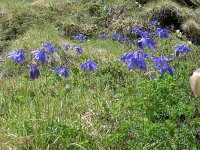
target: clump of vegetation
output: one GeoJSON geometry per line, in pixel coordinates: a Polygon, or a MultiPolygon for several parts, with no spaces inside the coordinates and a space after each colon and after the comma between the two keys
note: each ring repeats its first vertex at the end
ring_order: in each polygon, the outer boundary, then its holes
{"type": "Polygon", "coordinates": [[[181,29],[182,29],[184,34],[188,37],[188,39],[194,43],[199,45],[200,43],[200,37],[199,39],[200,35],[200,28],[199,24],[198,24],[193,20],[188,20],[186,21],[182,24],[181,29]]]}
{"type": "Polygon", "coordinates": [[[72,37],[74,35],[79,35],[77,34],[82,33],[84,34],[88,37],[90,37],[97,36],[99,32],[99,30],[97,26],[95,25],[81,24],[77,25],[79,24],[68,23],[70,24],[66,24],[62,25],[63,31],[62,30],[60,31],[64,33],[62,34],[66,37],[72,37]]]}
{"type": "Polygon", "coordinates": [[[130,17],[119,17],[118,19],[114,20],[110,28],[112,29],[109,29],[115,33],[117,33],[123,35],[123,36],[127,36],[131,37],[132,35],[132,28],[139,24],[138,20],[130,17]]]}

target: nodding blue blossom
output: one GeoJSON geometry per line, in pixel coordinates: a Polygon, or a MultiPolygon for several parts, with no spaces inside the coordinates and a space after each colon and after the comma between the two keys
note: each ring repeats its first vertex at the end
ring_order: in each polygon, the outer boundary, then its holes
{"type": "Polygon", "coordinates": [[[83,41],[86,39],[86,36],[82,34],[78,34],[77,36],[73,36],[74,39],[77,39],[82,42],[83,41]]]}
{"type": "Polygon", "coordinates": [[[133,31],[135,35],[141,35],[142,30],[138,27],[133,27],[132,30],[133,31]]]}
{"type": "Polygon", "coordinates": [[[68,77],[70,72],[69,71],[66,67],[62,66],[63,67],[57,68],[55,69],[54,72],[55,73],[59,74],[60,77],[68,77]]]}
{"type": "Polygon", "coordinates": [[[150,50],[154,50],[155,42],[154,44],[154,39],[151,37],[144,37],[140,38],[136,40],[136,44],[142,49],[143,49],[147,46],[148,46],[150,50]]]}
{"type": "Polygon", "coordinates": [[[31,52],[31,53],[35,55],[34,58],[34,60],[42,64],[46,63],[44,62],[50,59],[49,58],[47,54],[46,55],[45,50],[43,47],[39,52],[38,50],[31,52]]]}
{"type": "Polygon", "coordinates": [[[47,52],[49,53],[53,53],[57,50],[59,49],[55,47],[49,42],[43,46],[45,47],[43,48],[47,48],[47,52]]]}
{"type": "Polygon", "coordinates": [[[167,72],[165,71],[169,71],[169,72],[172,77],[174,75],[174,71],[173,67],[169,66],[168,62],[172,60],[174,58],[167,58],[163,56],[159,57],[155,57],[151,59],[155,62],[154,63],[153,65],[159,69],[159,73],[163,75],[167,72]]]}
{"type": "Polygon", "coordinates": [[[155,32],[152,34],[157,34],[159,38],[169,38],[169,34],[168,31],[169,33],[168,29],[165,29],[157,28],[155,32]]]}
{"type": "Polygon", "coordinates": [[[138,51],[134,53],[124,54],[121,58],[120,60],[124,62],[130,61],[129,60],[133,57],[135,56],[133,55],[139,55],[139,57],[144,58],[145,58],[149,59],[150,57],[150,55],[149,55],[143,51],[142,50],[138,50],[138,51]]]}
{"type": "Polygon", "coordinates": [[[153,30],[154,28],[154,26],[152,25],[148,25],[148,29],[153,30]]]}
{"type": "Polygon", "coordinates": [[[64,47],[64,51],[67,51],[70,47],[70,45],[68,44],[64,44],[63,49],[64,47]]]}
{"type": "Polygon", "coordinates": [[[124,39],[122,38],[124,37],[118,34],[112,33],[111,36],[115,39],[120,40],[124,39]]]}
{"type": "Polygon", "coordinates": [[[160,23],[158,21],[154,20],[150,22],[152,23],[152,25],[156,26],[160,23]]]}
{"type": "Polygon", "coordinates": [[[93,62],[93,60],[90,60],[86,62],[81,65],[81,69],[84,70],[82,69],[86,69],[86,71],[90,72],[94,70],[97,70],[98,69],[98,65],[93,62]]]}
{"type": "Polygon", "coordinates": [[[106,39],[108,37],[104,34],[100,34],[99,37],[101,39],[106,39]]]}
{"type": "Polygon", "coordinates": [[[18,51],[14,51],[14,50],[6,54],[6,58],[8,58],[13,57],[13,61],[16,63],[20,63],[24,61],[25,61],[24,50],[25,49],[19,49],[18,51]]]}
{"type": "Polygon", "coordinates": [[[134,53],[130,53],[128,54],[124,54],[121,58],[120,60],[124,62],[126,62],[131,59],[134,55],[134,53]]]}
{"type": "Polygon", "coordinates": [[[191,51],[189,48],[184,45],[178,45],[180,46],[176,46],[175,49],[175,56],[179,56],[181,54],[187,53],[191,51]]]}
{"type": "Polygon", "coordinates": [[[40,75],[40,72],[36,65],[37,64],[31,63],[30,66],[30,78],[33,80],[37,79],[40,75]]]}
{"type": "Polygon", "coordinates": [[[149,33],[146,31],[142,31],[139,27],[135,27],[131,29],[133,30],[131,31],[133,31],[135,35],[139,35],[143,37],[145,37],[149,36],[149,33]]]}
{"type": "Polygon", "coordinates": [[[146,71],[147,69],[146,63],[144,59],[145,58],[150,58],[150,56],[142,51],[143,50],[139,50],[139,51],[132,53],[126,54],[122,56],[121,61],[123,61],[127,62],[129,70],[137,70],[135,69],[140,68],[142,70],[146,71]]]}
{"type": "Polygon", "coordinates": [[[74,47],[75,51],[81,54],[83,53],[83,51],[81,47],[80,46],[76,46],[76,44],[74,47]]]}

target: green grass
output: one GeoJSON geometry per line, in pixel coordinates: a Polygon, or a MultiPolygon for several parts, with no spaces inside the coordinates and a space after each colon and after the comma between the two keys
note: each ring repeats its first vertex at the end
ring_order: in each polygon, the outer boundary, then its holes
{"type": "Polygon", "coordinates": [[[110,38],[103,40],[93,37],[81,43],[68,37],[64,38],[55,28],[55,22],[48,22],[48,24],[42,25],[36,25],[28,29],[16,38],[11,40],[9,46],[3,51],[2,56],[4,60],[4,65],[1,71],[4,75],[0,80],[0,145],[0,149],[110,149],[200,149],[198,134],[200,131],[200,99],[194,99],[191,92],[189,81],[192,72],[197,68],[200,63],[200,46],[189,44],[186,39],[182,40],[177,37],[176,33],[170,33],[171,40],[161,39],[155,38],[156,46],[156,50],[150,51],[146,48],[143,50],[153,56],[160,56],[163,51],[168,58],[174,51],[174,45],[187,44],[192,52],[184,55],[182,55],[169,63],[175,70],[175,74],[172,78],[167,72],[164,76],[158,75],[158,70],[154,68],[151,61],[147,59],[148,71],[144,72],[140,70],[134,71],[129,71],[126,64],[119,61],[123,54],[138,50],[134,39],[128,43],[119,42],[110,38]],[[47,41],[51,41],[59,50],[54,54],[52,63],[45,63],[44,66],[38,64],[42,76],[35,80],[31,80],[29,76],[29,66],[33,56],[30,53],[31,50],[39,50],[47,41]],[[13,63],[12,59],[7,59],[3,56],[12,49],[16,50],[24,47],[27,60],[21,65],[13,63]],[[81,64],[92,58],[98,65],[98,70],[93,72],[87,72],[80,69],[81,64]],[[66,65],[70,71],[70,75],[65,79],[53,73],[54,68],[62,66],[62,64],[66,65]],[[83,49],[83,54],[81,55],[74,52],[72,45],[81,45],[83,49]],[[147,72],[156,70],[156,77],[153,81],[148,79],[147,72]],[[65,53],[61,46],[66,43],[70,44],[71,48],[65,53]],[[70,86],[70,91],[65,90],[68,83],[70,86]]]}

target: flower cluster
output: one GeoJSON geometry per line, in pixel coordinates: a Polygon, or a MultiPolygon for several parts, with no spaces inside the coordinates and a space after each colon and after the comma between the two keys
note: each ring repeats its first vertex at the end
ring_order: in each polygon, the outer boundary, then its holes
{"type": "MultiPolygon", "coordinates": [[[[29,53],[33,55],[33,62],[31,62],[30,67],[30,78],[33,80],[38,79],[40,75],[40,72],[37,66],[37,63],[43,65],[51,59],[51,58],[50,54],[54,54],[59,49],[51,44],[52,43],[48,42],[39,50],[32,51],[29,53]]],[[[12,50],[12,51],[7,53],[5,57],[8,58],[13,57],[13,61],[16,63],[21,63],[26,60],[25,58],[24,49],[19,49],[18,51],[12,50]]],[[[89,60],[81,65],[81,69],[85,69],[90,72],[94,70],[97,70],[98,68],[97,64],[96,64],[91,60],[89,60]]],[[[70,72],[65,66],[61,66],[60,68],[56,68],[53,72],[58,74],[59,76],[64,77],[68,77],[70,72]]],[[[83,52],[83,48],[82,50],[81,46],[74,45],[73,47],[76,52],[80,54],[84,53],[83,52]]],[[[70,45],[68,44],[64,44],[63,46],[63,50],[66,51],[67,51],[70,49],[70,45]]],[[[81,39],[85,39],[85,36],[81,34],[79,34],[77,38],[79,37],[81,39]]]]}
{"type": "Polygon", "coordinates": [[[190,49],[184,45],[175,46],[174,57],[168,58],[164,57],[163,55],[159,57],[152,57],[146,53],[144,52],[144,48],[148,46],[149,50],[154,50],[155,46],[155,42],[153,36],[153,35],[157,35],[160,39],[166,38],[167,40],[169,37],[169,33],[168,29],[162,28],[157,28],[158,22],[154,20],[150,23],[152,24],[148,26],[152,33],[150,33],[146,31],[141,30],[141,28],[139,27],[135,27],[131,30],[134,32],[135,36],[140,37],[136,40],[136,44],[141,50],[132,53],[126,54],[124,54],[121,59],[121,61],[123,61],[127,63],[129,70],[136,70],[137,68],[142,70],[145,71],[147,70],[147,66],[145,61],[145,57],[146,58],[153,61],[153,66],[157,68],[158,68],[159,73],[163,75],[168,71],[172,77],[174,74],[174,68],[169,65],[169,62],[173,60],[173,59],[181,54],[184,54],[190,52],[190,49]]]}
{"type": "MultiPolygon", "coordinates": [[[[150,51],[155,50],[155,41],[153,37],[157,34],[157,37],[161,39],[165,38],[168,39],[169,37],[169,33],[168,29],[156,27],[160,24],[154,19],[148,27],[151,32],[143,31],[140,27],[136,27],[132,28],[132,30],[137,38],[136,44],[140,49],[138,51],[126,54],[124,54],[120,60],[127,64],[129,70],[133,70],[140,69],[147,72],[147,66],[146,61],[153,61],[153,66],[157,68],[159,73],[163,75],[168,71],[171,76],[175,75],[174,74],[174,68],[169,65],[170,62],[181,54],[184,54],[190,52],[190,50],[187,46],[183,45],[179,45],[174,47],[174,53],[172,58],[166,58],[163,53],[160,57],[155,57],[151,56],[144,51],[147,46],[150,51]]],[[[59,48],[55,47],[49,41],[39,50],[33,51],[30,53],[34,55],[33,60],[30,65],[30,78],[34,80],[39,78],[40,72],[37,66],[37,63],[43,65],[51,59],[51,55],[54,55],[55,52],[59,50],[59,48]]],[[[24,49],[20,49],[17,51],[13,50],[6,54],[6,58],[13,57],[13,61],[16,63],[21,63],[26,60],[24,52],[24,49]]],[[[89,72],[94,71],[98,69],[98,65],[94,61],[90,59],[81,65],[80,69],[89,72]]],[[[70,71],[64,65],[59,68],[57,68],[52,71],[62,77],[69,77],[70,71]]],[[[124,37],[118,34],[112,33],[111,37],[119,41],[130,41],[130,37],[124,37]]],[[[86,36],[82,34],[78,34],[77,36],[73,36],[73,38],[77,39],[82,42],[86,39],[86,36]]],[[[77,53],[82,54],[83,50],[81,46],[73,45],[72,49],[73,48],[77,53]]],[[[62,47],[65,52],[71,48],[69,44],[64,44],[62,47]]],[[[108,38],[106,34],[100,34],[99,37],[100,39],[104,39],[108,38]]]]}

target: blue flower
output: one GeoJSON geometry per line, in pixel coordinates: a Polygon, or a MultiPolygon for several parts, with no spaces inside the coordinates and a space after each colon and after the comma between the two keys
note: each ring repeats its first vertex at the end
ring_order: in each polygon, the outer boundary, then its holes
{"type": "Polygon", "coordinates": [[[99,37],[101,39],[106,39],[108,37],[104,34],[100,34],[99,37]]]}
{"type": "Polygon", "coordinates": [[[122,38],[124,37],[118,34],[112,33],[111,36],[115,39],[120,40],[124,39],[122,38]]]}
{"type": "Polygon", "coordinates": [[[134,58],[134,53],[130,53],[128,54],[124,54],[121,58],[120,60],[125,62],[129,61],[133,56],[134,58]]]}
{"type": "Polygon", "coordinates": [[[156,34],[157,34],[159,38],[169,38],[169,33],[167,32],[170,32],[166,29],[157,28],[155,32],[153,33],[156,34]]]}
{"type": "Polygon", "coordinates": [[[168,62],[172,60],[174,58],[167,58],[162,56],[160,57],[155,57],[151,59],[155,62],[154,63],[153,65],[159,69],[159,73],[163,75],[167,72],[165,71],[169,71],[169,72],[172,77],[174,74],[174,69],[170,66],[169,66],[168,62]]]}
{"type": "Polygon", "coordinates": [[[150,57],[148,54],[141,50],[136,51],[138,52],[133,53],[125,54],[122,56],[120,60],[124,62],[128,62],[133,56],[134,58],[136,54],[138,56],[136,57],[145,58],[149,59],[150,57]]]}
{"type": "Polygon", "coordinates": [[[160,23],[158,21],[154,20],[150,22],[155,26],[156,26],[160,23]]]}
{"type": "Polygon", "coordinates": [[[36,64],[31,63],[30,66],[30,76],[32,80],[36,79],[40,76],[40,72],[36,65],[36,64]]]}
{"type": "Polygon", "coordinates": [[[132,27],[132,31],[133,31],[135,35],[141,35],[139,36],[145,37],[149,36],[149,33],[145,31],[143,31],[138,27],[134,27],[133,29],[132,27]]]}
{"type": "Polygon", "coordinates": [[[77,39],[82,42],[83,41],[86,39],[86,36],[82,34],[78,34],[77,36],[73,36],[73,38],[77,39]]]}
{"type": "Polygon", "coordinates": [[[155,46],[154,39],[151,37],[144,37],[136,40],[136,44],[142,49],[143,49],[147,46],[148,46],[150,50],[154,50],[154,44],[155,46]]]}
{"type": "Polygon", "coordinates": [[[135,69],[139,68],[145,71],[147,70],[147,67],[145,62],[143,58],[137,58],[133,57],[132,59],[131,57],[129,64],[128,62],[128,66],[129,70],[137,70],[135,69]]]}
{"type": "Polygon", "coordinates": [[[24,50],[25,49],[19,49],[18,51],[14,51],[14,50],[6,54],[6,58],[8,58],[13,57],[13,61],[16,63],[20,63],[24,61],[25,61],[24,50]]]}
{"type": "Polygon", "coordinates": [[[132,30],[133,31],[135,35],[141,35],[142,30],[138,27],[133,27],[132,30]]]}
{"type": "Polygon", "coordinates": [[[49,42],[45,45],[44,46],[45,49],[46,47],[49,53],[53,53],[57,50],[59,49],[55,47],[49,42]]]}
{"type": "Polygon", "coordinates": [[[46,56],[45,50],[43,47],[39,52],[38,50],[31,52],[31,53],[35,55],[34,58],[34,60],[42,64],[44,64],[46,60],[47,61],[49,58],[47,54],[46,56]]]}
{"type": "Polygon", "coordinates": [[[81,54],[83,53],[83,51],[81,47],[79,46],[74,46],[75,51],[81,54]]]}
{"type": "Polygon", "coordinates": [[[150,58],[150,56],[142,51],[143,50],[139,50],[139,51],[132,53],[126,54],[122,56],[121,61],[124,61],[128,63],[128,66],[129,70],[137,70],[135,69],[139,68],[145,71],[147,70],[146,62],[145,62],[144,58],[150,58]]]}
{"type": "Polygon", "coordinates": [[[55,69],[54,72],[55,73],[59,74],[59,76],[64,77],[68,77],[70,72],[69,71],[66,67],[62,66],[63,67],[57,68],[55,69]]]}
{"type": "Polygon", "coordinates": [[[179,56],[179,54],[182,54],[187,53],[191,51],[189,48],[184,45],[178,45],[180,46],[176,46],[175,49],[175,56],[179,56]]]}
{"type": "Polygon", "coordinates": [[[13,50],[12,51],[7,53],[5,57],[7,58],[14,57],[15,54],[16,56],[17,52],[13,50]]]}
{"type": "Polygon", "coordinates": [[[64,44],[63,48],[64,46],[64,51],[67,51],[70,47],[70,45],[68,44],[64,44]]]}
{"type": "Polygon", "coordinates": [[[154,28],[154,26],[152,25],[148,25],[148,29],[153,30],[154,28]]]}
{"type": "Polygon", "coordinates": [[[146,71],[147,69],[146,62],[144,60],[143,56],[141,56],[139,51],[138,51],[134,53],[134,55],[130,60],[128,64],[129,71],[130,70],[137,70],[135,69],[140,68],[142,70],[146,71]]]}
{"type": "Polygon", "coordinates": [[[86,69],[86,71],[90,72],[94,70],[97,70],[98,69],[98,65],[93,62],[93,60],[90,60],[86,62],[81,65],[81,69],[84,70],[82,69],[86,69]]]}

